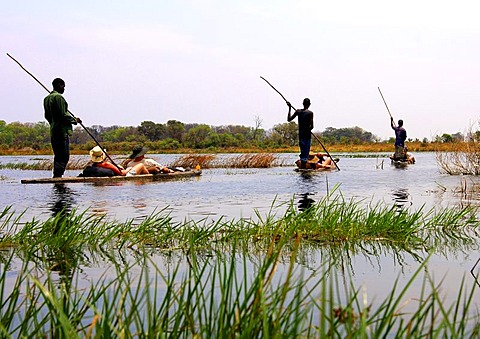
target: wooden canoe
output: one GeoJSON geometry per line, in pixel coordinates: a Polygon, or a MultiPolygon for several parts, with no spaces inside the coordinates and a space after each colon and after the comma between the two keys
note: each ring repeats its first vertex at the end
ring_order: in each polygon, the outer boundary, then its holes
{"type": "Polygon", "coordinates": [[[323,172],[328,171],[337,170],[337,167],[334,165],[340,161],[340,159],[335,157],[334,162],[336,163],[332,163],[330,167],[317,167],[315,166],[317,166],[316,162],[310,161],[308,163],[309,168],[302,168],[298,167],[300,166],[298,159],[296,163],[297,166],[294,170],[298,172],[304,173],[323,172]],[[316,167],[316,168],[312,168],[315,167],[316,167]]]}
{"type": "Polygon", "coordinates": [[[409,165],[409,162],[406,160],[397,160],[391,159],[391,164],[397,167],[405,167],[409,165]]]}
{"type": "Polygon", "coordinates": [[[201,170],[188,170],[186,171],[178,171],[171,173],[146,174],[131,176],[123,176],[101,177],[80,177],[82,176],[75,177],[49,178],[27,179],[22,179],[21,184],[31,184],[54,183],[108,183],[128,181],[160,181],[200,176],[202,172],[201,170]]]}
{"type": "Polygon", "coordinates": [[[308,169],[298,168],[298,167],[294,169],[294,171],[302,173],[310,173],[325,172],[329,172],[333,170],[336,170],[336,167],[328,168],[322,168],[312,169],[308,169]]]}

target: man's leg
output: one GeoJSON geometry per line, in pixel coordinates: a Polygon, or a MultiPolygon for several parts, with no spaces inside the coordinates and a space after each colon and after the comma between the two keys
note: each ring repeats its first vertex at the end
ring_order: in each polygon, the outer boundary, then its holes
{"type": "Polygon", "coordinates": [[[65,171],[67,164],[69,160],[70,153],[69,138],[67,137],[60,137],[52,136],[51,139],[52,148],[54,153],[53,177],[62,177],[65,171]]]}
{"type": "Polygon", "coordinates": [[[300,154],[300,158],[302,166],[302,168],[306,168],[306,163],[307,165],[310,149],[311,143],[311,139],[299,139],[299,145],[301,153],[300,154]]]}
{"type": "Polygon", "coordinates": [[[396,160],[400,160],[405,158],[405,156],[404,147],[400,146],[395,146],[395,150],[394,159],[396,160]]]}

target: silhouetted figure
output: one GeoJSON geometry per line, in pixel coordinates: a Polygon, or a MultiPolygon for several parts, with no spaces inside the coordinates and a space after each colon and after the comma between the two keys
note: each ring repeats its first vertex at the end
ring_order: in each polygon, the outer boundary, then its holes
{"type": "Polygon", "coordinates": [[[313,128],[313,112],[309,110],[310,105],[311,103],[309,98],[305,98],[303,101],[304,108],[296,110],[291,116],[291,111],[292,107],[290,102],[286,102],[289,108],[287,119],[288,123],[298,116],[298,124],[299,140],[301,168],[306,168],[307,163],[310,150],[311,142],[311,135],[313,128]]]}
{"type": "Polygon", "coordinates": [[[70,142],[69,138],[73,132],[72,124],[82,123],[79,118],[74,118],[68,111],[68,104],[62,95],[65,89],[65,81],[59,78],[57,78],[52,81],[53,91],[43,100],[44,110],[44,115],[50,126],[50,132],[52,149],[54,153],[53,177],[62,177],[65,171],[70,155],[70,142]]]}

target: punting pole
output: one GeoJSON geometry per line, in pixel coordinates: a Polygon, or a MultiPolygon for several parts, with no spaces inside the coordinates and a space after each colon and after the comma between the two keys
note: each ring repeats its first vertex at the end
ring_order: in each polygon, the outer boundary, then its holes
{"type": "MultiPolygon", "coordinates": [[[[379,87],[377,87],[380,94],[386,107],[389,114],[392,120],[393,120],[393,118],[391,114],[387,104],[381,91],[379,87]]],[[[393,122],[393,125],[396,126],[395,122],[393,122]]]]}

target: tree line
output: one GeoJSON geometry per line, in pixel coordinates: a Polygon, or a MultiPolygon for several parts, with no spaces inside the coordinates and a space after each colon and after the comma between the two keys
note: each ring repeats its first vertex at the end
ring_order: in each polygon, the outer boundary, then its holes
{"type": "MultiPolygon", "coordinates": [[[[100,143],[117,144],[126,143],[128,149],[132,143],[148,144],[155,149],[174,150],[183,148],[198,149],[246,148],[255,148],[266,149],[290,147],[298,144],[298,126],[296,122],[279,123],[268,130],[261,128],[261,121],[256,122],[256,127],[237,125],[212,126],[204,124],[189,124],[174,120],[170,120],[163,124],[150,121],[144,121],[138,126],[114,126],[106,127],[99,125],[94,125],[86,128],[100,143]]],[[[37,150],[50,148],[49,126],[47,122],[27,123],[14,122],[10,123],[0,120],[0,146],[4,149],[19,149],[28,147],[37,150]]],[[[338,128],[328,127],[322,132],[315,132],[316,136],[322,139],[327,144],[347,144],[355,145],[381,142],[378,137],[360,127],[338,128]]],[[[80,126],[76,126],[71,137],[71,146],[79,148],[93,146],[94,142],[88,133],[80,126]]],[[[462,136],[445,134],[438,138],[443,142],[455,142],[462,136]]],[[[383,142],[392,142],[391,138],[383,142]]]]}

